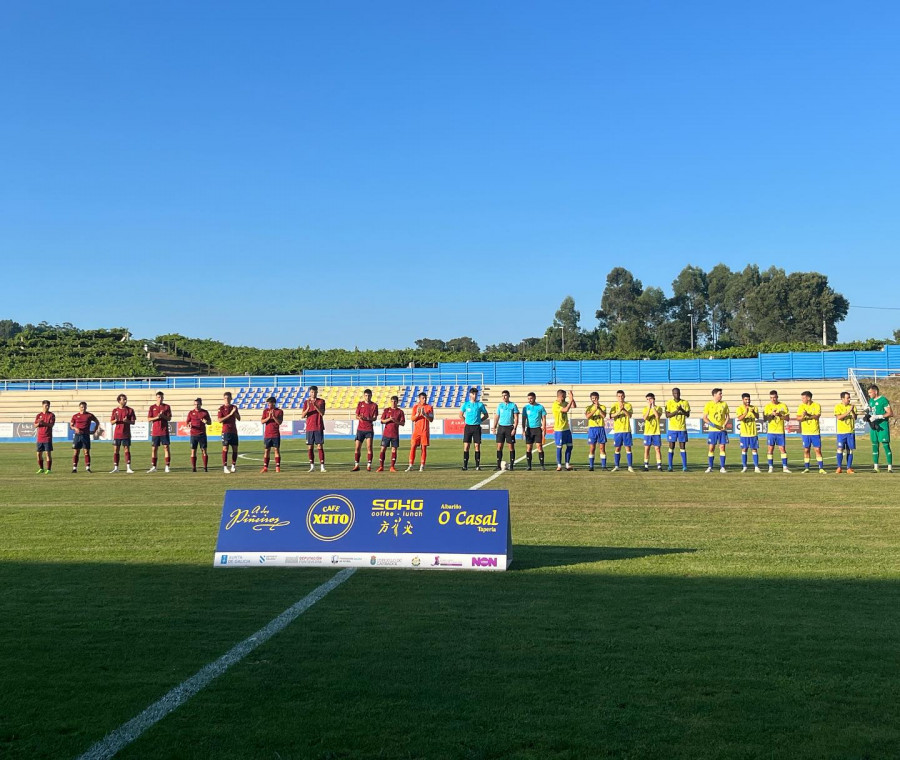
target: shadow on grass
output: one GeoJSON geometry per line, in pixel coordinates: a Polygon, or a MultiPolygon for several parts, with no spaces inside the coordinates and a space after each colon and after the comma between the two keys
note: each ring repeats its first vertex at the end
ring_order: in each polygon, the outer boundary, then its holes
{"type": "Polygon", "coordinates": [[[693,553],[698,550],[691,548],[620,547],[525,545],[513,546],[513,562],[510,569],[514,571],[567,566],[599,562],[631,559],[672,554],[693,553]]]}

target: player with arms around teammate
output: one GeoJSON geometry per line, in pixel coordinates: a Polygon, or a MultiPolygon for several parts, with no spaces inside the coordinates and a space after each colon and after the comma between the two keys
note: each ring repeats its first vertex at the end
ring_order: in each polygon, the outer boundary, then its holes
{"type": "Polygon", "coordinates": [[[705,404],[703,420],[708,423],[709,429],[707,438],[708,444],[708,466],[705,472],[709,473],[713,471],[715,448],[718,444],[720,455],[720,473],[726,473],[726,448],[728,441],[727,426],[730,419],[730,411],[727,403],[722,400],[723,392],[721,388],[713,388],[712,394],[713,399],[705,404]]]}
{"type": "Polygon", "coordinates": [[[843,473],[843,459],[846,452],[846,472],[850,474],[855,473],[852,468],[854,452],[856,447],[855,432],[855,427],[858,414],[855,406],[850,402],[851,394],[846,391],[841,393],[840,402],[834,407],[834,414],[836,418],[837,444],[837,463],[836,474],[843,473]]]}
{"type": "Polygon", "coordinates": [[[607,411],[606,407],[599,402],[599,396],[598,392],[591,392],[590,397],[590,403],[585,410],[585,416],[588,422],[589,466],[589,471],[594,471],[596,449],[599,445],[600,453],[601,469],[605,470],[607,460],[606,449],[607,435],[605,425],[607,411]]]}
{"type": "Polygon", "coordinates": [[[237,429],[237,422],[241,420],[239,408],[232,403],[232,395],[229,391],[223,394],[224,403],[218,408],[217,419],[222,424],[222,461],[224,473],[234,473],[236,469],[236,462],[238,455],[239,439],[237,429]],[[229,471],[228,462],[228,456],[229,448],[231,448],[231,465],[229,471]]]}
{"type": "Polygon", "coordinates": [[[378,406],[372,400],[372,390],[367,388],[363,392],[363,399],[358,403],[356,408],[357,430],[355,440],[354,463],[351,471],[356,472],[360,470],[359,462],[361,453],[362,443],[366,442],[367,458],[367,471],[371,471],[373,456],[374,423],[378,418],[379,413],[378,406]]]}
{"type": "Polygon", "coordinates": [[[810,472],[810,450],[814,448],[820,474],[827,474],[824,465],[821,447],[820,425],[819,420],[821,416],[821,406],[812,400],[813,393],[806,391],[801,394],[801,403],[798,407],[797,418],[800,424],[804,453],[804,473],[810,472]]]}
{"type": "Polygon", "coordinates": [[[518,405],[510,401],[510,394],[508,390],[503,390],[501,394],[502,400],[498,405],[493,420],[493,424],[496,432],[497,450],[497,464],[495,469],[500,470],[503,457],[503,444],[508,443],[510,457],[508,466],[510,470],[514,469],[515,461],[515,437],[520,415],[518,405]]]}
{"type": "Polygon", "coordinates": [[[280,455],[281,433],[280,429],[284,417],[283,410],[277,407],[277,400],[273,395],[266,400],[266,405],[261,418],[264,434],[264,455],[262,473],[268,472],[270,457],[270,451],[274,448],[275,466],[275,473],[281,473],[281,459],[280,455]]]}
{"type": "Polygon", "coordinates": [[[79,402],[79,413],[74,414],[70,421],[70,427],[74,431],[73,442],[73,463],[72,472],[77,473],[79,453],[84,448],[85,472],[91,473],[90,459],[91,436],[100,430],[100,422],[93,413],[88,412],[86,402],[79,402]]]}
{"type": "Polygon", "coordinates": [[[562,471],[563,451],[565,445],[565,468],[568,472],[573,469],[570,463],[573,446],[573,439],[567,413],[577,406],[574,396],[574,389],[570,389],[570,398],[567,402],[567,395],[565,390],[559,389],[557,393],[557,399],[552,406],[552,412],[554,419],[554,436],[556,448],[557,471],[562,471]]]}
{"type": "Polygon", "coordinates": [[[430,425],[434,418],[434,411],[433,406],[427,403],[427,396],[426,392],[419,392],[418,397],[418,403],[414,406],[412,411],[413,429],[408,467],[406,471],[412,471],[414,464],[417,447],[421,446],[421,457],[419,471],[424,471],[427,454],[427,449],[430,443],[430,425]]]}
{"type": "Polygon", "coordinates": [[[37,474],[50,474],[52,469],[53,433],[53,427],[56,421],[55,414],[50,411],[51,402],[45,399],[42,403],[42,411],[37,414],[34,423],[36,431],[36,454],[39,467],[37,474]],[[46,454],[46,468],[44,464],[44,454],[46,454]]]}
{"type": "Polygon", "coordinates": [[[113,455],[114,465],[111,473],[119,472],[120,448],[124,448],[127,474],[132,474],[130,446],[131,446],[131,427],[136,421],[136,415],[133,409],[127,405],[127,398],[125,394],[119,394],[117,398],[118,406],[112,410],[110,421],[113,425],[113,433],[114,451],[113,455]]]}
{"type": "Polygon", "coordinates": [[[661,420],[663,413],[663,409],[656,405],[655,394],[649,392],[646,396],[647,405],[643,411],[644,425],[644,457],[643,468],[645,472],[649,471],[650,453],[651,448],[655,449],[657,465],[657,470],[662,471],[661,450],[661,420]]]}
{"type": "Polygon", "coordinates": [[[681,393],[679,387],[673,387],[672,392],[672,399],[666,402],[665,409],[665,415],[667,419],[668,467],[669,472],[673,471],[675,445],[679,443],[682,465],[682,471],[687,473],[687,465],[686,444],[688,438],[686,420],[690,413],[691,409],[688,401],[681,399],[681,393]]]}
{"type": "Polygon", "coordinates": [[[170,440],[168,424],[172,416],[171,407],[164,402],[164,393],[160,391],[156,395],[157,402],[151,406],[148,412],[148,421],[152,422],[151,435],[151,466],[147,473],[153,473],[157,471],[157,455],[158,447],[162,446],[164,450],[165,472],[170,473],[170,440]]]}
{"type": "Polygon", "coordinates": [[[191,461],[192,472],[197,472],[197,449],[201,448],[203,471],[208,472],[208,443],[206,426],[211,425],[212,421],[209,412],[202,407],[202,398],[197,397],[194,402],[195,407],[188,412],[186,421],[189,425],[191,453],[190,457],[191,461]]]}
{"type": "Polygon", "coordinates": [[[625,447],[627,466],[629,472],[634,472],[633,466],[631,420],[633,413],[633,406],[625,400],[625,390],[618,390],[616,394],[617,400],[610,408],[609,416],[613,421],[614,457],[614,463],[613,472],[618,471],[621,459],[621,448],[625,447]]]}
{"type": "Polygon", "coordinates": [[[764,407],[763,414],[768,426],[767,433],[767,454],[768,472],[773,473],[774,449],[777,445],[780,449],[783,472],[789,473],[786,449],[785,422],[789,417],[788,407],[780,401],[777,390],[771,390],[770,395],[770,402],[764,407]]]}
{"type": "Polygon", "coordinates": [[[868,387],[869,405],[870,441],[872,445],[873,469],[878,472],[879,464],[880,446],[884,448],[888,472],[892,474],[892,448],[891,450],[889,419],[894,416],[890,404],[886,397],[881,395],[879,387],[874,384],[868,387]]]}
{"type": "Polygon", "coordinates": [[[478,392],[477,388],[471,387],[468,393],[468,400],[462,404],[459,417],[465,421],[463,440],[463,463],[462,470],[468,470],[470,444],[474,443],[475,451],[475,470],[481,470],[480,462],[481,458],[480,449],[482,434],[481,424],[489,419],[489,414],[485,406],[481,401],[477,400],[478,392]]]}
{"type": "Polygon", "coordinates": [[[736,419],[740,424],[740,443],[742,462],[742,474],[748,470],[748,450],[752,450],[752,458],[755,473],[760,473],[758,447],[758,433],[756,422],[760,415],[757,407],[751,405],[751,397],[749,393],[743,393],[741,405],[736,412],[736,419]]]}
{"type": "Polygon", "coordinates": [[[324,438],[324,414],[326,410],[325,400],[318,397],[318,387],[314,385],[309,388],[309,397],[305,400],[302,408],[301,417],[306,420],[306,432],[309,467],[309,472],[313,472],[315,468],[314,459],[314,449],[318,449],[321,472],[326,472],[325,465],[324,438]]]}
{"type": "Polygon", "coordinates": [[[383,426],[383,436],[380,451],[380,464],[376,472],[383,472],[386,452],[387,447],[391,447],[391,455],[390,472],[396,472],[396,463],[399,445],[399,427],[405,425],[405,413],[399,406],[399,397],[395,395],[390,398],[391,405],[382,412],[381,419],[383,426]]]}
{"type": "Polygon", "coordinates": [[[546,410],[544,406],[536,403],[536,394],[531,392],[526,395],[528,403],[524,405],[522,412],[523,435],[526,446],[526,470],[532,470],[533,446],[536,445],[538,449],[539,461],[542,471],[545,467],[543,445],[546,434],[546,410]]]}

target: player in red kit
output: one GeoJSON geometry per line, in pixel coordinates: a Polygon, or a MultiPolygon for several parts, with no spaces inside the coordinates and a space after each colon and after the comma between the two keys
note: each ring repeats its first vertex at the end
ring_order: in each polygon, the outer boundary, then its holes
{"type": "Polygon", "coordinates": [[[385,409],[380,417],[384,427],[380,453],[380,465],[376,472],[383,472],[386,450],[390,445],[391,451],[391,459],[390,472],[396,472],[396,465],[399,443],[399,427],[405,425],[405,415],[402,409],[398,406],[399,399],[396,395],[391,397],[391,406],[385,409]]]}
{"type": "Polygon", "coordinates": [[[131,425],[136,422],[136,416],[134,410],[127,405],[127,398],[125,394],[119,394],[117,398],[118,406],[112,410],[110,421],[113,425],[114,454],[113,454],[114,466],[110,473],[115,473],[119,472],[120,449],[124,448],[127,474],[132,474],[130,449],[131,443],[131,425]]]}
{"type": "Polygon", "coordinates": [[[170,473],[170,449],[169,422],[172,417],[171,407],[164,402],[164,393],[161,391],[156,394],[157,403],[151,406],[148,412],[148,421],[152,422],[151,437],[151,467],[147,473],[153,473],[157,471],[157,455],[158,447],[162,446],[164,450],[165,472],[170,473]]]}
{"type": "Polygon", "coordinates": [[[36,474],[50,474],[52,467],[53,433],[53,427],[56,420],[55,415],[50,410],[50,401],[45,399],[42,403],[42,411],[37,414],[34,424],[36,429],[37,443],[36,452],[39,469],[36,474]],[[44,454],[46,454],[46,468],[44,464],[44,454]]]}
{"type": "Polygon", "coordinates": [[[369,388],[363,391],[364,400],[359,402],[356,409],[357,429],[354,454],[355,462],[351,471],[359,471],[359,464],[362,442],[366,441],[367,453],[367,470],[371,471],[373,456],[374,423],[378,418],[378,405],[372,402],[372,392],[369,388]]]}
{"type": "Polygon", "coordinates": [[[235,473],[239,441],[237,430],[237,421],[241,420],[239,408],[232,404],[232,396],[231,392],[225,392],[223,397],[224,403],[218,410],[217,419],[222,425],[222,456],[223,470],[226,474],[230,471],[227,462],[229,446],[232,450],[230,472],[235,473]]]}
{"type": "Polygon", "coordinates": [[[315,468],[314,459],[314,448],[318,448],[321,472],[325,472],[324,431],[324,415],[326,407],[324,399],[318,398],[318,387],[313,385],[309,390],[309,396],[304,402],[301,415],[306,421],[306,433],[309,463],[309,472],[313,472],[315,468]]]}
{"type": "Polygon", "coordinates": [[[208,447],[206,426],[213,424],[208,411],[202,408],[202,398],[197,397],[195,401],[195,407],[188,412],[186,420],[189,426],[191,451],[191,464],[193,473],[197,471],[197,448],[201,448],[204,473],[208,470],[208,447]]]}
{"type": "Polygon", "coordinates": [[[281,471],[280,445],[281,441],[280,429],[284,415],[282,410],[278,408],[276,399],[273,395],[266,400],[267,406],[263,411],[262,418],[264,433],[264,447],[265,447],[262,473],[267,473],[270,459],[270,450],[274,448],[276,474],[281,471]]]}
{"type": "Polygon", "coordinates": [[[76,474],[80,450],[84,449],[85,472],[91,473],[90,461],[91,435],[100,431],[100,423],[97,417],[88,411],[86,402],[79,402],[79,412],[70,419],[70,427],[74,431],[73,442],[73,465],[72,472],[76,474]]]}
{"type": "Polygon", "coordinates": [[[421,391],[418,395],[418,402],[413,408],[412,412],[413,428],[408,468],[407,472],[413,469],[417,447],[421,445],[422,450],[419,471],[424,471],[427,454],[427,449],[430,442],[430,425],[434,418],[434,410],[432,405],[426,403],[428,394],[421,391]]]}

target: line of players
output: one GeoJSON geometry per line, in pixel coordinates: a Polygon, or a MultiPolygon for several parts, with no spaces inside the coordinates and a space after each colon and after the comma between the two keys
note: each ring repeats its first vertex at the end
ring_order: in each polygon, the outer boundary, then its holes
{"type": "MultiPolygon", "coordinates": [[[[477,399],[477,388],[471,388],[458,416],[464,421],[462,470],[469,470],[470,448],[474,447],[476,471],[481,469],[482,424],[489,420],[496,435],[496,470],[503,468],[504,445],[509,449],[509,469],[515,469],[516,435],[520,421],[526,447],[526,470],[532,470],[535,447],[543,470],[547,412],[531,392],[521,412],[505,389],[492,419],[485,405],[477,399]]],[[[593,392],[584,413],[588,423],[588,469],[594,471],[598,449],[601,469],[607,469],[607,418],[613,421],[614,471],[619,470],[624,447],[628,472],[634,472],[631,425],[634,409],[621,389],[609,409],[599,402],[599,393],[593,392]]],[[[757,420],[767,420],[768,472],[774,472],[774,448],[780,451],[783,472],[789,472],[785,442],[785,424],[791,414],[772,389],[769,403],[760,411],[745,392],[734,416],[740,430],[742,472],[747,472],[751,455],[755,473],[760,471],[757,420]]],[[[668,471],[673,471],[675,448],[679,447],[682,471],[687,471],[687,423],[692,409],[676,387],[663,407],[657,405],[654,393],[648,393],[643,411],[644,471],[650,470],[651,450],[656,452],[656,468],[662,471],[661,420],[667,418],[668,471]]],[[[396,395],[380,414],[368,388],[356,408],[357,427],[353,471],[359,471],[362,448],[365,444],[369,472],[373,466],[375,421],[383,423],[378,472],[384,471],[386,454],[390,449],[390,471],[395,472],[400,440],[399,430],[407,421],[396,395]]],[[[719,449],[719,471],[724,473],[731,413],[720,388],[714,388],[702,416],[708,427],[708,472],[714,471],[715,449],[719,449]]],[[[888,419],[894,415],[888,401],[874,384],[868,388],[869,402],[865,415],[869,423],[875,472],[879,465],[879,446],[885,451],[888,472],[893,472],[888,419]]],[[[557,470],[571,470],[573,443],[569,414],[577,406],[573,391],[559,390],[552,408],[557,470]]],[[[795,417],[800,424],[804,453],[804,472],[810,471],[811,452],[815,452],[819,472],[825,475],[820,432],[821,406],[805,391],[795,417]]],[[[309,396],[302,405],[300,418],[305,419],[310,473],[315,470],[314,451],[318,452],[320,471],[325,472],[324,427],[325,401],[318,397],[318,388],[311,385],[309,396]]],[[[846,472],[852,473],[856,421],[860,414],[845,391],[833,412],[837,422],[837,473],[843,472],[843,459],[846,454],[846,472]]],[[[136,413],[127,404],[126,394],[120,394],[110,416],[114,445],[112,473],[119,472],[120,452],[124,453],[127,474],[131,472],[131,426],[136,423],[136,413]]],[[[146,416],[151,427],[151,466],[147,473],[157,472],[158,448],[163,448],[165,473],[170,471],[169,423],[173,412],[159,391],[146,416]]],[[[82,401],[69,423],[73,433],[72,473],[77,472],[80,451],[84,450],[85,470],[91,472],[91,439],[100,429],[100,421],[82,401]]],[[[242,417],[227,391],[216,417],[222,428],[222,465],[224,473],[235,473],[239,446],[237,423],[242,417]]],[[[425,469],[434,410],[423,391],[411,411],[413,427],[407,472],[414,468],[417,450],[421,447],[420,472],[425,469]]],[[[281,471],[280,430],[285,415],[271,396],[262,414],[264,445],[263,473],[268,471],[273,452],[276,473],[281,471]]],[[[38,475],[52,472],[53,429],[56,419],[46,399],[35,419],[38,475]]],[[[201,452],[203,470],[208,471],[208,444],[206,428],[213,420],[198,397],[186,420],[190,430],[192,471],[197,471],[197,450],[201,452]]]]}

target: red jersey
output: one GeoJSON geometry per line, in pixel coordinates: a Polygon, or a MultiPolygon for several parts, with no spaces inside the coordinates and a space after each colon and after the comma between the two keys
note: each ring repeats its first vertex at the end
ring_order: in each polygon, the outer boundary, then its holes
{"type": "Polygon", "coordinates": [[[261,418],[264,423],[264,438],[276,438],[280,437],[280,425],[282,425],[284,413],[280,408],[271,409],[265,408],[261,418]]]}
{"type": "Polygon", "coordinates": [[[78,411],[71,419],[71,424],[76,434],[87,435],[91,434],[91,423],[97,424],[95,430],[100,428],[100,422],[93,413],[87,412],[82,413],[78,411]]]}
{"type": "Polygon", "coordinates": [[[399,438],[399,426],[405,424],[405,415],[402,409],[390,407],[384,410],[381,419],[384,425],[383,432],[383,436],[387,438],[399,438]]]}
{"type": "Polygon", "coordinates": [[[35,419],[35,424],[37,435],[37,442],[42,443],[50,443],[53,439],[53,426],[56,420],[55,415],[51,412],[39,412],[35,419]]]}
{"type": "Polygon", "coordinates": [[[127,406],[123,407],[117,407],[113,409],[110,420],[114,426],[114,440],[130,439],[131,435],[131,425],[136,422],[136,415],[132,408],[127,406]]]}
{"type": "Polygon", "coordinates": [[[417,404],[412,411],[412,417],[414,422],[413,429],[413,435],[419,437],[419,439],[427,445],[430,440],[430,422],[434,413],[432,405],[426,404],[417,404]]]}
{"type": "Polygon", "coordinates": [[[213,423],[208,412],[204,409],[197,410],[196,408],[189,411],[187,415],[186,420],[190,427],[190,436],[197,436],[203,435],[207,432],[205,426],[213,423]]]}
{"type": "Polygon", "coordinates": [[[226,405],[219,406],[217,417],[222,424],[222,433],[237,433],[237,419],[239,412],[238,408],[234,404],[226,405]],[[230,416],[227,420],[223,419],[234,411],[234,415],[230,416]]]}
{"type": "Polygon", "coordinates": [[[306,419],[306,431],[324,431],[324,422],[323,417],[326,407],[324,399],[318,398],[314,401],[309,397],[304,403],[302,412],[307,413],[306,419]]]}
{"type": "Polygon", "coordinates": [[[150,407],[148,414],[148,418],[161,417],[161,419],[154,421],[152,425],[151,436],[163,436],[167,435],[169,431],[168,424],[172,416],[171,407],[164,403],[159,405],[155,404],[150,407]]]}
{"type": "Polygon", "coordinates": [[[378,418],[378,405],[373,402],[368,403],[361,401],[357,404],[356,413],[358,420],[357,430],[365,432],[373,431],[373,424],[378,418]]]}

